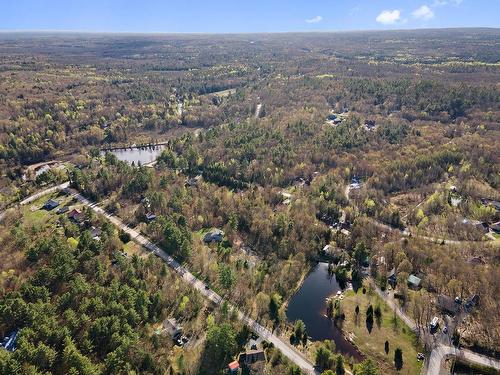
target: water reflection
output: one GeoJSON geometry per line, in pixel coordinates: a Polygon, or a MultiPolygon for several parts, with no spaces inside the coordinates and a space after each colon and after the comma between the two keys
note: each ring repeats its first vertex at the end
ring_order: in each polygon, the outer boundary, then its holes
{"type": "Polygon", "coordinates": [[[120,160],[125,161],[131,164],[133,163],[136,165],[140,164],[142,165],[150,163],[157,159],[165,147],[166,146],[161,145],[156,146],[146,147],[139,148],[141,147],[126,148],[113,150],[108,152],[113,154],[120,160]]]}
{"type": "Polygon", "coordinates": [[[318,341],[329,340],[333,340],[335,344],[337,351],[345,355],[351,356],[357,361],[363,360],[362,356],[353,344],[346,340],[342,334],[340,329],[336,327],[333,321],[326,317],[326,298],[335,294],[341,290],[334,276],[328,273],[328,264],[321,262],[315,268],[308,276],[297,293],[290,300],[286,313],[289,320],[294,321],[300,319],[305,323],[308,335],[314,340],[318,341]]]}

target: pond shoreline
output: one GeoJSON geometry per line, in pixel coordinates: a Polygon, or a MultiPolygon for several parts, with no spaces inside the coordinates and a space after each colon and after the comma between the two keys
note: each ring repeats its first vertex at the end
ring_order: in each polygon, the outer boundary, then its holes
{"type": "Polygon", "coordinates": [[[309,273],[305,276],[293,295],[287,302],[286,311],[287,320],[291,323],[299,319],[305,323],[310,340],[317,342],[325,340],[330,340],[335,343],[336,351],[348,357],[352,357],[357,363],[361,361],[366,357],[354,343],[350,340],[345,332],[335,324],[334,320],[327,317],[326,310],[326,302],[327,298],[334,296],[337,292],[342,290],[336,281],[335,276],[328,274],[328,263],[322,262],[317,262],[316,266],[312,267],[309,273]]]}

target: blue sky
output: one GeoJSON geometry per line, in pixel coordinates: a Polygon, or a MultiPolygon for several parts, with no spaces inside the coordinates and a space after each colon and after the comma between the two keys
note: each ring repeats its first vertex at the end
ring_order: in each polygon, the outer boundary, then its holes
{"type": "Polygon", "coordinates": [[[254,0],[250,1],[238,0],[100,0],[0,0],[0,30],[61,30],[127,32],[203,32],[207,33],[240,32],[268,32],[385,29],[451,27],[500,27],[500,0],[254,0]]]}

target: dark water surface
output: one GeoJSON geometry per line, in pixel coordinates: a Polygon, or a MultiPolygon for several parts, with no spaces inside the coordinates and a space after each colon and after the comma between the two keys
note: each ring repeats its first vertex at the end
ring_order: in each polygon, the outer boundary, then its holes
{"type": "Polygon", "coordinates": [[[291,299],[288,306],[286,314],[289,321],[294,321],[300,319],[305,323],[307,332],[311,339],[316,341],[333,340],[336,346],[336,350],[344,355],[351,356],[357,361],[363,360],[363,356],[359,352],[354,345],[345,339],[340,330],[334,325],[333,321],[326,317],[326,298],[334,294],[341,289],[334,276],[328,275],[328,264],[320,262],[307,277],[299,290],[291,299]]]}

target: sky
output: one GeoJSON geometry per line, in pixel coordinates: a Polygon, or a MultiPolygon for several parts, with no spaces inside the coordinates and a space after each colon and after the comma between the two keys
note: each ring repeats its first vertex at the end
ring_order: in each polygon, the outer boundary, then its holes
{"type": "Polygon", "coordinates": [[[0,0],[0,30],[47,30],[105,32],[147,32],[186,33],[190,32],[213,33],[316,31],[399,29],[458,27],[500,27],[500,0],[251,0],[77,0],[0,0]]]}

